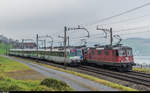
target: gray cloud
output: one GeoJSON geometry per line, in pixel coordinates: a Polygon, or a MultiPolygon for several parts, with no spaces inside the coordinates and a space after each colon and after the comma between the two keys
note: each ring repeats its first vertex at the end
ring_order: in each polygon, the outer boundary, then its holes
{"type": "MultiPolygon", "coordinates": [[[[145,3],[147,1],[133,0],[82,0],[10,0],[1,0],[0,3],[0,33],[1,33],[9,37],[16,39],[29,38],[33,38],[34,35],[38,33],[42,35],[47,34],[55,35],[55,39],[57,40],[56,36],[59,34],[63,34],[63,28],[65,25],[70,26],[75,26],[79,24],[83,24],[83,25],[92,23],[98,20],[124,11],[135,7],[145,3]]],[[[148,9],[149,8],[144,8],[142,12],[141,9],[139,14],[139,11],[117,18],[115,18],[112,20],[108,21],[108,23],[111,22],[125,18],[131,17],[138,16],[142,14],[147,13],[148,9]]],[[[97,31],[95,29],[96,26],[89,28],[90,33],[92,34],[101,33],[97,31]]],[[[105,27],[109,27],[111,26],[118,30],[122,25],[117,24],[119,25],[113,25],[107,26],[105,27]]],[[[139,25],[149,24],[150,23],[149,19],[142,24],[139,25]]],[[[82,35],[80,34],[74,34],[69,33],[69,35],[76,36],[82,35]]],[[[122,26],[127,27],[129,27],[124,25],[128,25],[130,24],[126,23],[122,26]]],[[[138,25],[137,22],[135,25],[139,26],[138,25]]],[[[136,37],[139,35],[135,35],[136,37]]]]}

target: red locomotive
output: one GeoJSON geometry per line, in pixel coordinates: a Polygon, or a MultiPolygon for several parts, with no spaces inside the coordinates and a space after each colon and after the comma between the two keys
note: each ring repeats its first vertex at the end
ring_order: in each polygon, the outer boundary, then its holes
{"type": "Polygon", "coordinates": [[[132,48],[125,46],[120,45],[116,45],[112,46],[106,45],[107,46],[102,46],[90,48],[83,49],[83,56],[84,62],[90,63],[94,63],[94,64],[108,67],[112,67],[116,68],[120,71],[127,71],[132,70],[132,66],[135,65],[132,52],[132,48]]]}

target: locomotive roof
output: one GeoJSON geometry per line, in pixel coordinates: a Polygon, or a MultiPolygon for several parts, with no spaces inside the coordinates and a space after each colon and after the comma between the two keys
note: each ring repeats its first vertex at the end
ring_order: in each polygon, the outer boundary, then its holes
{"type": "MultiPolygon", "coordinates": [[[[12,51],[37,51],[37,49],[9,49],[12,51]]],[[[52,52],[64,52],[63,48],[62,50],[58,49],[57,49],[52,49],[52,52]]],[[[45,49],[47,50],[43,49],[38,49],[38,51],[50,51],[50,49],[45,49]]],[[[66,49],[66,51],[69,51],[70,49],[66,49]]],[[[72,49],[74,48],[70,48],[72,49]]]]}
{"type": "MultiPolygon", "coordinates": [[[[16,51],[37,51],[37,49],[11,49],[9,50],[16,51]]],[[[52,49],[52,51],[59,52],[65,51],[63,50],[55,49],[52,49]]],[[[45,49],[47,50],[43,49],[38,49],[38,51],[50,51],[50,49],[45,49]]],[[[68,50],[67,49],[67,51],[68,51],[68,50]]]]}
{"type": "Polygon", "coordinates": [[[94,49],[98,50],[111,49],[133,49],[131,47],[119,45],[117,46],[105,46],[93,47],[88,47],[88,49],[94,49]]]}

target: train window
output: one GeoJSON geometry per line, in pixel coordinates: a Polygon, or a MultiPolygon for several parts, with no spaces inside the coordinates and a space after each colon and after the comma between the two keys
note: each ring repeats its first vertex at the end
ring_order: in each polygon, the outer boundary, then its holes
{"type": "Polygon", "coordinates": [[[48,55],[52,56],[52,52],[49,52],[48,55]]]}
{"type": "MultiPolygon", "coordinates": [[[[66,56],[69,56],[70,54],[69,50],[66,54],[66,56]]],[[[65,54],[65,53],[64,52],[64,54],[65,54]]]]}
{"type": "Polygon", "coordinates": [[[47,52],[46,50],[45,55],[48,55],[48,51],[47,52]]]}
{"type": "Polygon", "coordinates": [[[54,52],[54,56],[57,56],[57,52],[54,52]]]}
{"type": "Polygon", "coordinates": [[[107,55],[109,55],[109,51],[105,50],[105,55],[109,56],[107,55]]]}
{"type": "Polygon", "coordinates": [[[98,55],[101,55],[102,53],[102,51],[100,49],[98,52],[98,55]]]}
{"type": "Polygon", "coordinates": [[[42,52],[39,52],[39,54],[42,54],[42,52]]]}
{"type": "Polygon", "coordinates": [[[58,54],[59,53],[55,52],[55,56],[58,56],[58,54]]]}
{"type": "Polygon", "coordinates": [[[85,50],[84,48],[83,53],[86,54],[88,53],[86,48],[85,50]]]}
{"type": "Polygon", "coordinates": [[[61,52],[61,57],[64,57],[64,52],[61,52]]]}
{"type": "Polygon", "coordinates": [[[119,50],[119,56],[126,56],[126,54],[125,50],[119,50]]]}
{"type": "Polygon", "coordinates": [[[51,52],[47,52],[46,51],[47,55],[51,55],[51,52]]]}
{"type": "Polygon", "coordinates": [[[53,53],[52,51],[51,56],[54,56],[54,52],[53,53]]]}
{"type": "Polygon", "coordinates": [[[128,56],[132,56],[133,54],[132,55],[132,50],[130,49],[131,50],[127,50],[128,56]]]}
{"type": "Polygon", "coordinates": [[[61,54],[60,51],[59,53],[58,51],[57,56],[59,56],[60,58],[61,54]]]}
{"type": "Polygon", "coordinates": [[[59,52],[58,55],[60,57],[62,57],[62,52],[59,52]]]}
{"type": "Polygon", "coordinates": [[[77,51],[77,56],[81,56],[82,54],[81,50],[77,50],[76,53],[77,51]]]}
{"type": "Polygon", "coordinates": [[[43,51],[40,53],[43,55],[45,55],[45,52],[43,51]]]}

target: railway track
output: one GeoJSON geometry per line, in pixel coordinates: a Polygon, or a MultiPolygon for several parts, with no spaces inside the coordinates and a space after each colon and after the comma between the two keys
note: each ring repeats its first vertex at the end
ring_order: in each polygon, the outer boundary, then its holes
{"type": "MultiPolygon", "coordinates": [[[[142,72],[132,71],[128,71],[130,72],[123,72],[121,73],[120,71],[121,74],[130,75],[140,76],[145,78],[149,78],[150,80],[150,74],[149,74],[142,72]]],[[[106,70],[110,71],[110,70],[114,72],[116,72],[116,70],[114,71],[111,69],[107,69],[97,66],[93,65],[95,66],[91,66],[89,63],[90,67],[94,67],[94,68],[106,70]]],[[[83,64],[82,66],[84,66],[83,64]]],[[[88,66],[87,64],[86,66],[88,66]]],[[[118,73],[119,73],[119,72],[118,71],[118,73]]]]}
{"type": "Polygon", "coordinates": [[[131,71],[126,73],[129,74],[138,76],[145,77],[150,79],[150,74],[145,73],[141,72],[131,71]]]}
{"type": "Polygon", "coordinates": [[[91,72],[98,74],[99,74],[111,77],[113,78],[122,80],[130,82],[137,84],[143,85],[149,87],[150,87],[150,74],[141,73],[135,72],[137,73],[131,72],[124,73],[112,71],[104,69],[91,67],[89,66],[85,66],[83,65],[77,68],[79,69],[91,72]]]}

